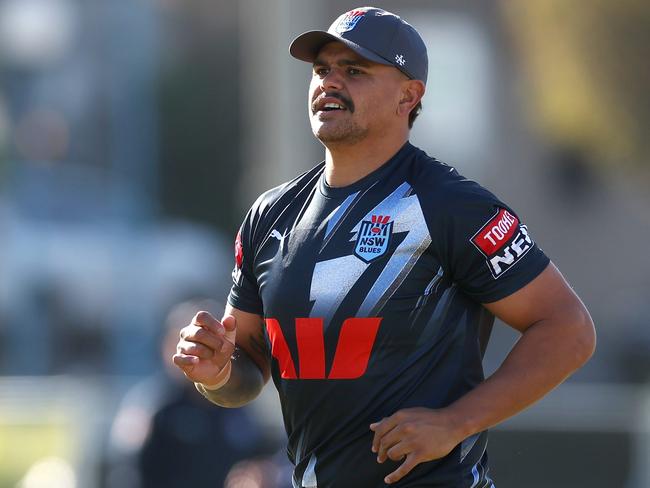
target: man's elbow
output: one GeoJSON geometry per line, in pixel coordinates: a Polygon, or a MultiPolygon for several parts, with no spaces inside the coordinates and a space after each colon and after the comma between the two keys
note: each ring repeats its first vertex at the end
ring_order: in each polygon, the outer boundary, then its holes
{"type": "Polygon", "coordinates": [[[584,307],[581,307],[574,312],[574,316],[572,322],[571,332],[573,345],[572,349],[575,356],[576,369],[582,367],[593,355],[595,351],[597,341],[595,329],[593,321],[589,313],[584,307]]]}

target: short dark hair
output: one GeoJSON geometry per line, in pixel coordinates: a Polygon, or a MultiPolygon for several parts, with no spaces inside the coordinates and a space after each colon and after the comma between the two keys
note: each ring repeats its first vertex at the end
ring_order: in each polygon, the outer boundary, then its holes
{"type": "Polygon", "coordinates": [[[415,120],[418,116],[422,110],[422,105],[421,100],[412,110],[409,114],[408,125],[410,130],[412,128],[415,120]]]}

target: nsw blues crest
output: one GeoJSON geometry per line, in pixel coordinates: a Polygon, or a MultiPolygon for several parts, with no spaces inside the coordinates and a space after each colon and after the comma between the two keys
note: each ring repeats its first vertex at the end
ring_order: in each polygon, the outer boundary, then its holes
{"type": "Polygon", "coordinates": [[[336,27],[336,32],[341,33],[347,32],[353,30],[357,24],[363,17],[367,12],[365,9],[355,9],[357,10],[352,10],[342,15],[336,27]]]}
{"type": "Polygon", "coordinates": [[[356,241],[354,254],[365,262],[368,263],[384,255],[388,249],[394,223],[390,220],[390,216],[372,215],[370,220],[365,220],[361,222],[361,226],[356,241]]]}

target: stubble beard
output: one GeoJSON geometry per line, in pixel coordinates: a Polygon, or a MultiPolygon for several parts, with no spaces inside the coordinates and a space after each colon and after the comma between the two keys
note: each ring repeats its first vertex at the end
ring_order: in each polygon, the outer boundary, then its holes
{"type": "MultiPolygon", "coordinates": [[[[312,131],[314,135],[319,141],[325,145],[340,144],[354,144],[364,139],[368,133],[368,129],[361,126],[355,122],[350,120],[340,121],[330,121],[322,122],[312,118],[312,131]]],[[[312,117],[318,117],[316,114],[312,117]]]]}

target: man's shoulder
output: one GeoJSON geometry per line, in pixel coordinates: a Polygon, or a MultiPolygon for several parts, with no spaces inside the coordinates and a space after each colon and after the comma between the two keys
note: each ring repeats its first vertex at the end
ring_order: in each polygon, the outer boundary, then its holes
{"type": "Polygon", "coordinates": [[[456,168],[427,154],[418,148],[414,154],[415,159],[413,164],[411,177],[415,191],[420,196],[436,202],[444,202],[448,204],[452,202],[464,202],[471,200],[493,199],[494,195],[479,183],[459,173],[456,168]]]}
{"type": "Polygon", "coordinates": [[[292,179],[265,191],[259,196],[251,207],[251,210],[255,213],[262,214],[274,207],[281,201],[289,201],[293,199],[297,193],[309,186],[315,184],[323,171],[324,163],[322,162],[309,170],[302,173],[292,179]]]}

